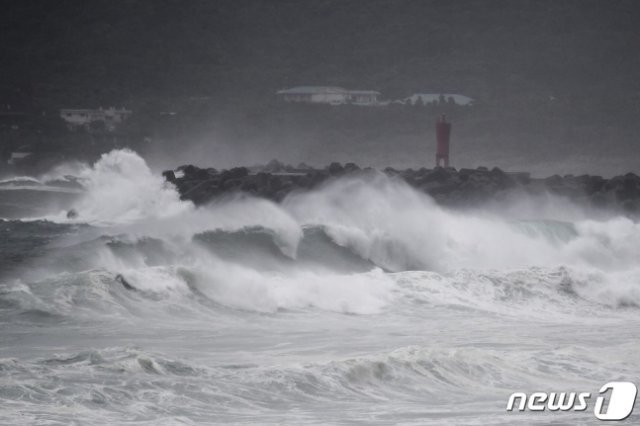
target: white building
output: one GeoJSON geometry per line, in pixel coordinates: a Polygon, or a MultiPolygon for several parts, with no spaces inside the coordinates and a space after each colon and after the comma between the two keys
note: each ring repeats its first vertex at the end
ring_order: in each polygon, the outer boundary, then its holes
{"type": "Polygon", "coordinates": [[[377,91],[365,90],[349,90],[349,102],[358,105],[377,105],[378,101],[377,97],[381,94],[377,91]]]}
{"type": "Polygon", "coordinates": [[[117,109],[113,107],[105,109],[101,108],[97,109],[60,109],[60,117],[67,123],[70,128],[84,127],[88,128],[91,123],[100,121],[104,123],[107,130],[112,131],[120,124],[126,120],[133,112],[124,108],[117,109]]]}
{"type": "Polygon", "coordinates": [[[441,104],[452,104],[464,106],[468,106],[473,104],[474,100],[467,96],[459,94],[440,93],[415,93],[409,97],[405,98],[402,103],[414,105],[415,103],[419,104],[428,105],[432,104],[436,105],[441,104]]]}
{"type": "Polygon", "coordinates": [[[324,86],[300,86],[282,90],[275,93],[279,96],[286,102],[313,103],[321,104],[338,105],[352,103],[358,105],[376,105],[379,92],[368,90],[348,90],[340,87],[324,86]]]}
{"type": "Polygon", "coordinates": [[[15,165],[24,160],[32,155],[32,153],[30,152],[12,152],[9,159],[8,158],[7,164],[11,165],[15,165]]]}

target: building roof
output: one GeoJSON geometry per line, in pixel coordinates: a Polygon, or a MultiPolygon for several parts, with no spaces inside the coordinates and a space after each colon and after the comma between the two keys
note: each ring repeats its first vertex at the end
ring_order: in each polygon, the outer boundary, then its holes
{"type": "Polygon", "coordinates": [[[441,95],[447,102],[451,97],[455,103],[459,105],[467,105],[471,104],[474,100],[467,96],[459,94],[439,93],[416,93],[404,100],[407,101],[416,102],[419,98],[422,102],[426,103],[439,102],[441,95]]]}
{"type": "Polygon", "coordinates": [[[298,86],[295,87],[278,91],[277,94],[328,94],[326,93],[335,94],[346,94],[348,91],[345,89],[340,87],[326,86],[298,86]]]}
{"type": "Polygon", "coordinates": [[[132,113],[132,111],[124,108],[119,109],[117,108],[111,107],[105,109],[101,108],[97,109],[70,108],[64,108],[60,109],[60,112],[76,113],[80,113],[91,112],[91,113],[98,112],[111,112],[128,113],[132,113]]]}
{"type": "Polygon", "coordinates": [[[380,92],[371,90],[349,90],[348,93],[352,95],[380,95],[380,92]]]}

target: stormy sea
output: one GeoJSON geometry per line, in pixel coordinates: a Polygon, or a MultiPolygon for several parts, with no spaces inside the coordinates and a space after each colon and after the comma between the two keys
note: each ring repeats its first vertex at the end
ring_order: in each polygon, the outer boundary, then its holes
{"type": "MultiPolygon", "coordinates": [[[[180,199],[179,193],[134,152],[117,149],[93,164],[54,172],[50,176],[8,178],[0,182],[0,298],[0,423],[10,425],[222,424],[289,425],[597,424],[592,403],[586,411],[506,411],[508,397],[514,392],[589,392],[596,396],[603,384],[613,381],[640,382],[640,223],[614,214],[592,218],[576,206],[557,198],[524,199],[498,208],[449,210],[401,182],[384,175],[334,180],[313,191],[292,193],[280,204],[244,195],[228,195],[200,208],[180,199]]],[[[638,409],[628,421],[640,420],[638,409]]]]}

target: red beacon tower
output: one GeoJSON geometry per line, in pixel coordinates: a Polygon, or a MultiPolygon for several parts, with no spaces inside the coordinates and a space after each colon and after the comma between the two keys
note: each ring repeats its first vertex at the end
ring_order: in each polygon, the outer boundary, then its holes
{"type": "Polygon", "coordinates": [[[450,138],[451,130],[451,123],[446,121],[446,117],[443,113],[438,119],[436,123],[436,138],[437,142],[436,151],[436,167],[441,166],[441,162],[443,167],[449,167],[450,138]]]}

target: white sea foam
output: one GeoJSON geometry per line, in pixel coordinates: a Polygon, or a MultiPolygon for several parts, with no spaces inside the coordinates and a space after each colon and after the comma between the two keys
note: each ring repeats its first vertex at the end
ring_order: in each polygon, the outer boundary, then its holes
{"type": "MultiPolygon", "coordinates": [[[[42,423],[77,421],[94,424],[157,424],[160,415],[166,423],[273,424],[441,424],[586,423],[592,418],[582,412],[555,417],[513,416],[503,410],[509,393],[516,391],[596,391],[609,380],[639,380],[637,330],[640,325],[639,224],[623,217],[594,220],[577,208],[547,197],[543,208],[527,200],[489,211],[450,211],[404,183],[381,175],[336,180],[307,193],[292,194],[280,204],[245,196],[225,197],[200,208],[181,200],[175,188],[150,171],[142,158],[127,150],[110,152],[80,174],[88,192],[73,205],[79,218],[67,219],[64,212],[50,218],[65,223],[86,222],[93,226],[74,228],[72,238],[47,246],[20,279],[0,284],[0,322],[8,342],[0,361],[0,421],[42,423]]],[[[28,232],[33,223],[13,223],[21,232],[28,232]]],[[[48,224],[31,231],[41,235],[48,224]]]]}
{"type": "MultiPolygon", "coordinates": [[[[594,302],[606,300],[608,304],[640,304],[634,281],[638,275],[637,255],[640,251],[640,224],[621,217],[598,221],[581,218],[573,222],[558,221],[548,216],[541,220],[518,221],[513,218],[518,208],[524,218],[532,213],[521,203],[510,209],[506,218],[492,212],[470,212],[453,211],[440,207],[427,195],[417,192],[401,181],[379,174],[333,181],[314,191],[290,195],[281,205],[247,196],[226,197],[198,209],[188,201],[181,201],[175,188],[150,171],[143,159],[132,151],[120,150],[104,155],[93,167],[85,168],[82,174],[88,193],[73,206],[79,214],[78,220],[102,225],[107,233],[127,235],[131,238],[146,237],[160,238],[178,254],[172,267],[184,267],[192,271],[203,291],[221,303],[242,308],[262,311],[309,306],[352,312],[379,311],[388,301],[388,283],[375,279],[380,274],[339,276],[328,269],[311,271],[299,266],[269,272],[228,259],[224,260],[200,247],[192,238],[199,233],[216,230],[233,232],[252,227],[268,230],[283,255],[295,260],[304,229],[312,226],[321,227],[337,246],[345,247],[361,258],[389,271],[419,270],[451,275],[461,270],[529,270],[533,267],[554,270],[561,266],[570,267],[577,287],[584,280],[581,296],[594,302]],[[590,277],[581,281],[580,274],[590,277]]],[[[142,257],[129,253],[126,259],[115,259],[102,252],[95,260],[95,267],[127,274],[142,287],[166,287],[168,282],[157,269],[150,269],[142,257]]]]}

